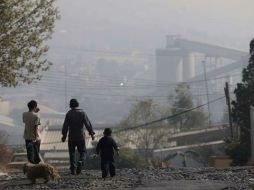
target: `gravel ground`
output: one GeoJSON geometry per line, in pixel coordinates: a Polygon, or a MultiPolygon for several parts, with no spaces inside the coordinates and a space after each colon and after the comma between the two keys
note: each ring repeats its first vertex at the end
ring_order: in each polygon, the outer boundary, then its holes
{"type": "Polygon", "coordinates": [[[116,189],[134,189],[138,190],[149,189],[173,189],[171,190],[180,189],[222,189],[226,190],[229,189],[234,190],[249,189],[253,186],[254,188],[254,167],[237,167],[233,168],[222,169],[208,168],[178,168],[156,169],[145,169],[141,170],[137,169],[123,169],[117,171],[117,176],[113,178],[108,178],[105,180],[100,179],[100,171],[88,170],[90,171],[83,171],[82,175],[74,176],[70,175],[68,170],[61,170],[60,172],[61,178],[57,181],[44,184],[43,181],[38,180],[37,184],[33,185],[27,180],[25,175],[20,172],[14,172],[0,176],[0,189],[41,189],[109,189],[107,190],[116,189]]]}

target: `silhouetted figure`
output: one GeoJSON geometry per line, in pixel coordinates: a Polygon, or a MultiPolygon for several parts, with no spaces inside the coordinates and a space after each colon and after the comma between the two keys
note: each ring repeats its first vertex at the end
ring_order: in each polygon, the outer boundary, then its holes
{"type": "Polygon", "coordinates": [[[75,99],[71,99],[70,102],[70,106],[71,110],[68,111],[66,115],[62,130],[62,142],[65,142],[68,132],[68,144],[70,163],[70,167],[71,173],[72,175],[79,174],[81,173],[82,167],[83,166],[84,166],[86,150],[85,139],[84,124],[90,135],[93,141],[94,139],[94,132],[91,124],[86,114],[83,110],[78,108],[79,104],[77,100],[75,99]],[[79,153],[79,160],[77,163],[75,153],[76,146],[79,153]]]}
{"type": "Polygon", "coordinates": [[[109,172],[111,177],[113,177],[116,175],[115,166],[114,155],[114,151],[116,151],[118,155],[118,147],[114,139],[111,137],[112,131],[110,128],[105,128],[104,133],[104,137],[101,138],[98,143],[96,149],[96,153],[100,155],[101,159],[101,164],[102,178],[106,178],[108,174],[108,170],[109,172]]]}
{"type": "Polygon", "coordinates": [[[25,125],[24,133],[24,137],[26,145],[27,155],[28,161],[34,164],[38,164],[41,161],[39,153],[40,151],[40,139],[38,129],[39,124],[40,126],[40,119],[38,115],[37,114],[35,114],[39,112],[39,108],[37,108],[37,103],[35,100],[31,100],[27,105],[29,110],[28,112],[24,112],[23,115],[23,122],[25,125]]]}

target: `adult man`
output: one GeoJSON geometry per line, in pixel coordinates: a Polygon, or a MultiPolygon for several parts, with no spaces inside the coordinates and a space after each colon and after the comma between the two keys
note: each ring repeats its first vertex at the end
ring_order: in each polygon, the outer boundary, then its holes
{"type": "Polygon", "coordinates": [[[71,99],[70,102],[70,106],[71,110],[68,111],[66,115],[62,130],[62,142],[65,142],[67,135],[68,131],[69,132],[68,137],[68,145],[70,161],[70,167],[71,173],[72,175],[79,174],[81,173],[82,167],[84,164],[86,150],[85,141],[84,124],[90,135],[93,141],[94,139],[94,132],[91,124],[85,112],[81,109],[79,109],[79,104],[77,100],[75,99],[71,99]],[[80,156],[78,163],[76,161],[75,150],[76,146],[80,156]]]}
{"type": "Polygon", "coordinates": [[[23,121],[25,124],[24,134],[25,144],[26,142],[27,155],[28,161],[34,164],[38,164],[41,160],[39,155],[40,147],[40,139],[38,131],[38,127],[40,124],[40,119],[38,115],[37,114],[35,114],[39,112],[39,108],[37,108],[37,103],[35,100],[31,100],[27,105],[29,110],[28,112],[24,112],[23,115],[23,121]]]}

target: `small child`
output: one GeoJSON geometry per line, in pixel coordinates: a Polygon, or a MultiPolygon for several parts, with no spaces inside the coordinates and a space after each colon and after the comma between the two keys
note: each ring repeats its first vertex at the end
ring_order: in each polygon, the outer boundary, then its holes
{"type": "Polygon", "coordinates": [[[105,128],[103,134],[105,135],[99,141],[96,148],[96,153],[100,155],[101,159],[101,164],[102,178],[106,178],[108,174],[108,169],[109,167],[109,172],[111,177],[114,177],[116,174],[115,170],[114,151],[116,151],[118,155],[118,147],[114,139],[111,137],[112,131],[110,128],[105,128]]]}

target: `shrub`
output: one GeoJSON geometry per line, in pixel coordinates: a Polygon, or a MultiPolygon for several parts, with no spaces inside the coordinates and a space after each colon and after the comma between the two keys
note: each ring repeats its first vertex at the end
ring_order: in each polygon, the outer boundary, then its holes
{"type": "Polygon", "coordinates": [[[227,155],[232,159],[232,166],[240,166],[245,165],[248,161],[250,154],[250,150],[247,148],[248,147],[240,142],[241,141],[228,140],[226,142],[226,150],[225,150],[227,155]]]}
{"type": "Polygon", "coordinates": [[[125,148],[127,149],[121,149],[119,153],[119,157],[117,159],[117,166],[120,168],[144,168],[149,166],[149,163],[141,156],[135,150],[129,149],[125,148]]]}
{"type": "Polygon", "coordinates": [[[6,164],[10,162],[12,157],[12,152],[7,148],[6,144],[8,136],[4,131],[0,131],[0,169],[3,169],[6,165],[6,164]]]}
{"type": "Polygon", "coordinates": [[[7,164],[11,161],[12,155],[11,151],[7,148],[5,144],[0,144],[0,165],[3,167],[7,166],[5,165],[7,164]]]}
{"type": "MultiPolygon", "coordinates": [[[[115,160],[117,169],[118,168],[144,168],[149,166],[149,165],[145,160],[145,159],[138,154],[137,151],[130,149],[121,149],[119,152],[119,156],[117,155],[115,155],[115,160]]],[[[85,166],[86,169],[100,169],[100,157],[87,156],[85,166]]],[[[90,150],[88,150],[88,155],[93,155],[94,151],[90,150]]]]}

